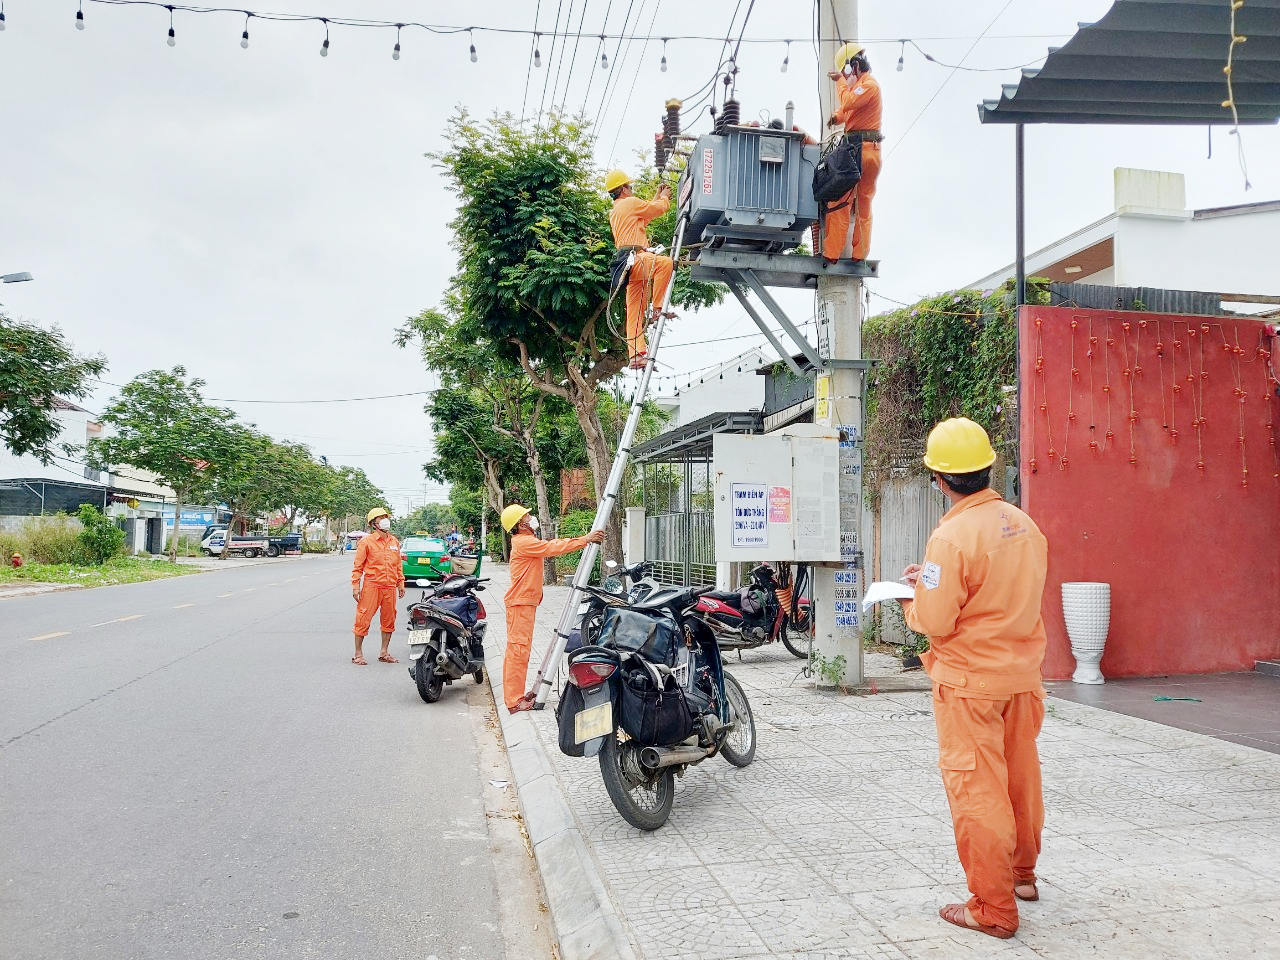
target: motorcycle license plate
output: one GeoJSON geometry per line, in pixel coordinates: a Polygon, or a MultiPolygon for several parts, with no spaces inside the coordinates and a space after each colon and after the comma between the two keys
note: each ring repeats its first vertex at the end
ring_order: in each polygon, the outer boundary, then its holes
{"type": "Polygon", "coordinates": [[[575,743],[580,744],[612,732],[613,728],[612,711],[612,702],[607,701],[596,706],[582,710],[575,715],[575,743]]]}

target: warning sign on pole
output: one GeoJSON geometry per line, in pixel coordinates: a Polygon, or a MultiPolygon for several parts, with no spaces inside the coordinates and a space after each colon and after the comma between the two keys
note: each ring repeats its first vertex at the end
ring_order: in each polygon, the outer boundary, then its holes
{"type": "Polygon", "coordinates": [[[745,484],[733,483],[731,487],[732,529],[732,544],[736,547],[766,547],[768,543],[767,508],[767,484],[745,484]]]}

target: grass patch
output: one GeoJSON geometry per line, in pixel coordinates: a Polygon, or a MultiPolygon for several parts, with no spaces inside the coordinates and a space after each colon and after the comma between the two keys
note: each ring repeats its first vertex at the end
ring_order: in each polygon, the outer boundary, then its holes
{"type": "Polygon", "coordinates": [[[55,583],[78,584],[86,587],[141,582],[202,572],[201,568],[188,565],[172,564],[164,559],[146,557],[123,556],[111,558],[101,565],[91,565],[67,563],[27,563],[22,568],[0,567],[0,583],[55,583]]]}

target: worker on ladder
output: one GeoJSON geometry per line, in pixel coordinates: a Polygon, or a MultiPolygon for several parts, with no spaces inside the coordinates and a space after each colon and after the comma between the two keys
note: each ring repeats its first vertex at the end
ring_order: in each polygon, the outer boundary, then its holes
{"type": "Polygon", "coordinates": [[[855,262],[867,259],[870,247],[872,221],[871,206],[881,165],[881,146],[882,99],[880,85],[873,76],[863,47],[855,42],[847,42],[839,48],[835,57],[835,69],[826,75],[836,82],[839,104],[827,122],[828,128],[843,124],[846,138],[860,163],[861,177],[856,186],[845,195],[826,208],[822,254],[831,264],[840,259],[848,237],[850,222],[854,218],[851,257],[855,262]]]}
{"type": "MultiPolygon", "coordinates": [[[[663,182],[654,201],[646,201],[634,195],[631,176],[616,168],[607,174],[604,184],[614,203],[609,218],[617,252],[611,270],[611,292],[626,284],[627,345],[630,369],[642,369],[647,361],[647,345],[645,334],[647,323],[656,320],[661,311],[674,270],[673,259],[648,251],[647,225],[670,209],[670,185],[663,182]]],[[[669,312],[664,315],[670,319],[674,314],[669,312]]]]}

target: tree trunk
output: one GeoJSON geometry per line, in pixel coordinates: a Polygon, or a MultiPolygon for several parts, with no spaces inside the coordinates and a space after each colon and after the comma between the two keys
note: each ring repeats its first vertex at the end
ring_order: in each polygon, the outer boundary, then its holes
{"type": "MultiPolygon", "coordinates": [[[[598,505],[604,501],[606,484],[613,462],[613,457],[606,440],[604,431],[599,419],[598,396],[593,392],[586,396],[574,395],[571,400],[584,436],[586,450],[593,477],[593,484],[598,505]]],[[[605,528],[606,540],[603,546],[603,558],[622,563],[622,535],[620,510],[615,500],[605,528]]]]}
{"type": "Polygon", "coordinates": [[[239,514],[233,509],[227,525],[227,529],[224,540],[224,548],[218,559],[225,560],[229,558],[231,550],[231,545],[236,522],[239,518],[239,514]]]}
{"type": "Polygon", "coordinates": [[[170,562],[176,563],[178,543],[181,525],[181,513],[184,505],[185,491],[175,488],[175,510],[174,527],[168,550],[170,562]]]}
{"type": "MultiPolygon", "coordinates": [[[[502,487],[497,462],[487,458],[483,463],[486,496],[489,502],[490,507],[499,517],[504,507],[502,487]]],[[[502,543],[503,562],[509,562],[509,539],[504,535],[502,543]]]]}

